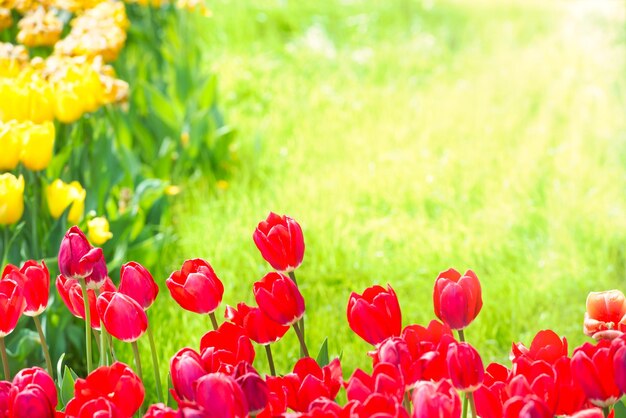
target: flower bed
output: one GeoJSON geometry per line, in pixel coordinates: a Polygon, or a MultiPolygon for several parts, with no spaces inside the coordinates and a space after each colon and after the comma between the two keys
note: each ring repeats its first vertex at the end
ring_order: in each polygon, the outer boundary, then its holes
{"type": "MultiPolygon", "coordinates": [[[[172,355],[169,367],[169,400],[162,384],[147,312],[160,291],[149,271],[136,261],[123,264],[117,286],[109,277],[101,248],[93,247],[79,227],[72,227],[64,236],[58,254],[57,291],[72,315],[85,320],[86,357],[89,375],[80,379],[68,366],[55,370],[47,355],[47,372],[35,366],[21,370],[11,379],[3,339],[12,332],[22,314],[33,317],[35,324],[46,308],[50,276],[46,264],[29,261],[20,268],[8,264],[0,281],[0,341],[5,377],[0,384],[0,412],[3,416],[130,417],[137,414],[147,417],[469,417],[489,418],[570,416],[580,418],[623,416],[626,409],[620,400],[626,391],[626,297],[618,290],[589,294],[583,329],[593,339],[570,352],[567,341],[550,330],[540,330],[529,345],[514,341],[510,354],[511,366],[495,363],[484,365],[478,352],[466,339],[467,330],[483,307],[480,280],[471,269],[462,274],[451,268],[439,274],[434,284],[433,299],[435,318],[427,325],[412,324],[403,326],[401,309],[392,286],[375,285],[348,297],[347,320],[354,333],[371,345],[372,370],[343,371],[340,358],[330,358],[326,343],[314,359],[306,344],[305,324],[307,316],[305,299],[299,289],[295,273],[303,260],[305,246],[301,228],[295,220],[271,213],[257,228],[252,236],[261,254],[274,269],[252,285],[257,306],[225,306],[224,320],[218,315],[225,288],[209,263],[201,259],[188,260],[165,281],[171,296],[183,309],[210,317],[213,328],[199,338],[199,350],[185,346],[172,355]],[[271,347],[292,328],[299,339],[300,358],[290,371],[275,370],[271,347]],[[143,369],[136,342],[147,333],[152,350],[156,387],[147,389],[142,383],[143,369]],[[132,345],[135,356],[134,369],[116,360],[113,338],[132,345]],[[257,346],[263,346],[269,366],[253,367],[257,346]],[[160,402],[151,406],[144,405],[146,390],[154,391],[160,402]]],[[[47,351],[43,332],[38,324],[43,350],[47,351]]]]}

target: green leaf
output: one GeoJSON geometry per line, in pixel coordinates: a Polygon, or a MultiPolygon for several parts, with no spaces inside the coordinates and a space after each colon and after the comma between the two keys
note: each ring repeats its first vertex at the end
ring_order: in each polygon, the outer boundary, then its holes
{"type": "Polygon", "coordinates": [[[321,346],[316,358],[317,363],[322,367],[323,367],[329,364],[330,360],[329,361],[328,342],[328,338],[325,338],[321,346]]]}
{"type": "Polygon", "coordinates": [[[74,387],[76,376],[76,374],[66,365],[64,369],[63,379],[61,385],[61,400],[63,403],[63,405],[68,405],[67,404],[74,396],[74,387]]]}
{"type": "Polygon", "coordinates": [[[56,370],[57,368],[57,372],[58,384],[60,390],[62,387],[62,370],[63,362],[66,352],[62,353],[58,360],[56,370]]]}
{"type": "Polygon", "coordinates": [[[615,404],[614,408],[615,414],[615,418],[626,418],[626,406],[623,402],[619,402],[615,404]]]}

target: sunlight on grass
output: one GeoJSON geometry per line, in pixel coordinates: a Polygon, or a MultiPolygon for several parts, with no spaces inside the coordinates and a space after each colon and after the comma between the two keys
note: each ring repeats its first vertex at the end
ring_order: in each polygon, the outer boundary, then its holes
{"type": "MultiPolygon", "coordinates": [[[[225,303],[252,302],[251,284],[269,270],[250,238],[256,225],[270,210],[293,215],[303,226],[307,248],[298,279],[307,303],[307,338],[314,353],[327,335],[332,353],[342,353],[346,374],[357,366],[368,367],[367,345],[349,331],[344,310],[351,290],[360,291],[373,283],[390,283],[398,293],[406,323],[425,323],[432,318],[432,287],[437,273],[449,267],[475,269],[484,287],[484,309],[466,334],[488,360],[506,360],[512,339],[530,340],[536,331],[549,326],[576,344],[583,342],[582,321],[586,293],[624,285],[626,226],[626,145],[623,131],[623,47],[617,43],[621,23],[598,14],[577,15],[561,3],[527,2],[442,2],[402,2],[386,7],[363,1],[335,3],[262,1],[246,6],[224,1],[214,6],[215,39],[211,45],[228,119],[239,131],[240,168],[226,190],[189,191],[181,198],[177,220],[181,249],[173,258],[172,269],[180,265],[185,257],[203,257],[210,261],[226,286],[225,303]]],[[[169,298],[161,298],[153,313],[162,327],[176,323],[178,334],[160,329],[167,359],[182,345],[197,346],[210,321],[177,309],[169,298]]],[[[286,372],[297,356],[296,340],[292,334],[277,346],[279,370],[286,372]]],[[[259,351],[256,365],[265,370],[265,356],[259,351]]]]}

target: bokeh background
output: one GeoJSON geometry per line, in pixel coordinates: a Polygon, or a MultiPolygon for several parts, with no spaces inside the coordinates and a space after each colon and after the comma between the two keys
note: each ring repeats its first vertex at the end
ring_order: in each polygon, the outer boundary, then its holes
{"type": "MultiPolygon", "coordinates": [[[[331,355],[341,355],[346,377],[356,366],[367,367],[369,347],[348,329],[345,308],[351,291],[359,292],[373,284],[390,284],[399,296],[404,322],[425,324],[433,318],[432,289],[437,273],[450,267],[475,270],[483,286],[484,308],[466,335],[488,361],[507,361],[512,341],[529,342],[536,331],[550,327],[576,345],[585,341],[581,326],[587,293],[625,286],[626,244],[626,174],[624,2],[615,0],[563,1],[471,0],[362,0],[238,1],[215,0],[209,5],[213,13],[200,40],[207,66],[216,74],[219,100],[228,128],[237,131],[231,150],[236,157],[232,175],[218,182],[206,179],[181,184],[182,193],[175,198],[172,223],[177,238],[162,259],[161,282],[187,258],[206,257],[226,286],[225,303],[253,302],[252,284],[270,270],[252,243],[252,231],[270,210],[295,217],[303,227],[306,245],[305,261],[297,273],[307,305],[307,339],[313,353],[327,336],[331,355]]],[[[161,297],[151,312],[163,359],[168,359],[182,346],[197,347],[201,335],[211,327],[208,319],[180,310],[170,297],[161,297]]],[[[275,349],[279,372],[287,372],[298,355],[295,337],[290,333],[275,349]]],[[[267,367],[263,354],[255,361],[261,371],[267,367]]]]}

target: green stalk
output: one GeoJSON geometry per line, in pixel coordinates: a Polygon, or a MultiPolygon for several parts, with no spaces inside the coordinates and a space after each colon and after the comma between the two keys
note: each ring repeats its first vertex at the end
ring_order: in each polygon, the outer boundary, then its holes
{"type": "Polygon", "coordinates": [[[462,414],[462,418],[467,418],[468,408],[468,398],[467,393],[463,393],[463,397],[462,414]]]}
{"type": "MultiPolygon", "coordinates": [[[[304,314],[303,316],[300,320],[300,328],[302,332],[303,338],[305,337],[305,331],[304,314]]],[[[288,273],[289,276],[294,283],[298,288],[298,285],[295,273],[296,272],[292,271],[288,273]]],[[[301,351],[301,355],[303,354],[301,351]]]]}
{"type": "Polygon", "coordinates": [[[309,353],[306,344],[301,328],[299,326],[297,321],[293,323],[293,327],[300,343],[301,353],[303,353],[305,357],[309,357],[309,353]]]}
{"type": "Polygon", "coordinates": [[[39,179],[38,172],[34,172],[36,173],[32,173],[32,180],[36,185],[35,190],[33,194],[33,205],[31,208],[31,223],[32,243],[32,247],[31,251],[35,259],[39,259],[39,245],[37,225],[38,213],[38,203],[39,183],[40,185],[39,179]]]}
{"type": "Polygon", "coordinates": [[[214,330],[217,330],[219,327],[216,317],[214,313],[214,312],[209,313],[209,314],[214,330]]]}
{"type": "Polygon", "coordinates": [[[275,366],[274,364],[273,357],[271,349],[270,344],[265,344],[265,349],[270,369],[270,372],[271,376],[276,376],[275,366]]]}
{"type": "MultiPolygon", "coordinates": [[[[140,357],[137,341],[134,341],[130,344],[132,345],[137,373],[141,381],[143,382],[143,376],[140,357]]],[[[140,415],[143,415],[143,403],[140,409],[140,415]]]]}
{"type": "Polygon", "coordinates": [[[86,278],[80,278],[79,281],[81,288],[84,302],[85,316],[85,329],[86,347],[87,367],[88,375],[93,370],[92,361],[92,345],[90,331],[91,327],[90,322],[91,318],[90,316],[89,299],[86,284],[86,278]]]}
{"type": "Polygon", "coordinates": [[[164,397],[162,389],[160,374],[159,370],[158,357],[156,352],[156,348],[153,336],[152,329],[149,325],[147,331],[151,350],[153,367],[156,383],[157,395],[159,402],[164,402],[164,397]]]}
{"type": "Polygon", "coordinates": [[[11,380],[8,357],[4,339],[4,337],[0,337],[0,352],[2,360],[4,375],[6,381],[11,381],[11,380]]]}
{"type": "MultiPolygon", "coordinates": [[[[108,357],[108,342],[107,333],[106,329],[102,320],[100,322],[100,342],[99,346],[100,354],[100,366],[109,366],[108,357]]],[[[102,293],[99,288],[97,291],[98,297],[102,293]]]]}
{"type": "Polygon", "coordinates": [[[4,226],[3,228],[2,226],[3,236],[3,251],[1,267],[6,265],[8,261],[9,245],[9,228],[8,226],[4,226]]]}
{"type": "Polygon", "coordinates": [[[40,340],[48,371],[51,377],[54,379],[53,371],[54,371],[49,351],[46,339],[43,330],[41,323],[38,316],[34,316],[33,319],[37,330],[39,334],[40,340]]]}

